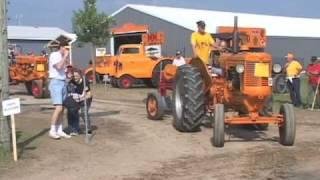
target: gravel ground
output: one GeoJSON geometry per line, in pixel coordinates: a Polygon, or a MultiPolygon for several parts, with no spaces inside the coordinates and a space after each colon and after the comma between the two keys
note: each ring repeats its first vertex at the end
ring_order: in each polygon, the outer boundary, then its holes
{"type": "Polygon", "coordinates": [[[268,131],[255,131],[251,129],[240,127],[229,127],[224,148],[214,148],[211,144],[212,129],[203,127],[201,132],[184,134],[176,131],[171,125],[172,117],[168,116],[162,121],[152,121],[147,119],[144,102],[147,93],[155,90],[143,88],[138,88],[127,90],[122,90],[101,86],[94,87],[94,95],[95,99],[91,111],[95,132],[90,144],[86,144],[84,134],[70,139],[53,140],[48,138],[47,131],[52,110],[49,99],[36,99],[26,95],[22,86],[12,86],[11,90],[14,96],[20,97],[22,101],[22,113],[16,117],[17,124],[19,155],[19,162],[0,165],[0,179],[9,180],[21,179],[29,180],[58,179],[56,180],[91,179],[111,180],[115,179],[134,180],[154,180],[171,179],[176,180],[251,179],[320,179],[320,155],[319,151],[320,139],[320,124],[319,120],[320,112],[311,112],[306,110],[296,109],[297,123],[297,134],[295,147],[282,147],[278,142],[278,128],[272,125],[268,131]]]}

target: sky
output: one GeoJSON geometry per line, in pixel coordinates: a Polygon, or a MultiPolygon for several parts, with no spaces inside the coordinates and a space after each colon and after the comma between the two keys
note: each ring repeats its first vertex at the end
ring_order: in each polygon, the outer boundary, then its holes
{"type": "MultiPolygon", "coordinates": [[[[126,4],[136,4],[151,5],[175,7],[212,10],[238,12],[273,15],[288,16],[295,17],[320,18],[320,1],[318,0],[200,0],[202,1],[196,0],[97,0],[99,4],[97,4],[99,11],[103,11],[110,14],[117,10],[126,4]]],[[[74,11],[83,8],[83,0],[6,0],[9,1],[8,9],[9,25],[19,25],[42,26],[52,26],[61,28],[72,33],[72,25],[71,21],[74,11]]]]}

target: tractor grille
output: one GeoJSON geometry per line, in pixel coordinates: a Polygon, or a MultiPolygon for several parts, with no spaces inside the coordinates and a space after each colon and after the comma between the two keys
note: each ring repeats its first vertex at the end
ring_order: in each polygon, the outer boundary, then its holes
{"type": "Polygon", "coordinates": [[[245,65],[245,69],[246,69],[245,73],[245,77],[244,82],[245,80],[245,86],[268,86],[268,78],[264,77],[256,77],[254,76],[255,72],[255,62],[246,62],[245,65]]]}

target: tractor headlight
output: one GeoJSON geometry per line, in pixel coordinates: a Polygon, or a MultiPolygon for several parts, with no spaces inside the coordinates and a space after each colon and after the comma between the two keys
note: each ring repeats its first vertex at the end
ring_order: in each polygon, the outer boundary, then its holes
{"type": "Polygon", "coordinates": [[[279,64],[274,64],[273,67],[273,72],[276,73],[280,73],[282,70],[282,66],[279,64]]]}
{"type": "Polygon", "coordinates": [[[236,72],[239,73],[243,73],[244,71],[244,65],[240,64],[236,65],[236,72]]]}

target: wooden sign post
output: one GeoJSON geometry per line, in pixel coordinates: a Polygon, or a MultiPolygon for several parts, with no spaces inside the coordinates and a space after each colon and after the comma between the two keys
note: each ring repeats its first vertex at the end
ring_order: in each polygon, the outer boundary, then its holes
{"type": "Polygon", "coordinates": [[[16,161],[18,160],[17,153],[16,133],[15,123],[15,119],[14,115],[17,114],[19,114],[21,112],[20,105],[20,100],[19,98],[15,98],[13,99],[5,100],[2,102],[3,112],[3,116],[10,116],[11,122],[12,143],[13,149],[13,157],[14,161],[16,161]]]}

